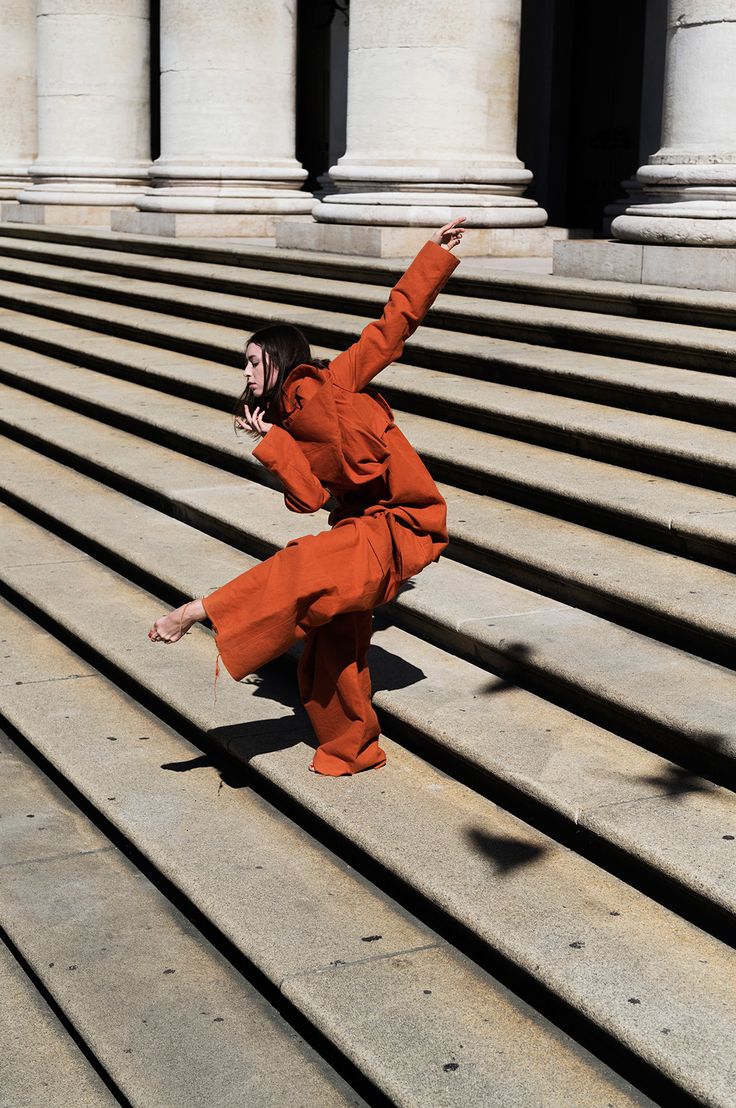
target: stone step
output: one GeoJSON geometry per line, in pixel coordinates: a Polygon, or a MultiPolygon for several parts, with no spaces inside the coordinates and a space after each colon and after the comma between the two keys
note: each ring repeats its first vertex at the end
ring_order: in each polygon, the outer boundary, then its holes
{"type": "MultiPolygon", "coordinates": [[[[733,577],[727,572],[501,501],[442,485],[440,489],[448,502],[451,539],[450,555],[473,567],[622,623],[729,665],[734,645],[733,577]]],[[[286,541],[294,519],[283,515],[279,497],[260,495],[259,516],[263,521],[273,516],[276,532],[260,535],[252,522],[249,542],[245,542],[230,513],[207,513],[204,497],[195,506],[178,483],[188,505],[151,476],[182,462],[154,442],[147,447],[139,439],[47,402],[0,385],[4,409],[0,422],[6,432],[45,450],[39,428],[44,423],[55,428],[52,450],[78,469],[88,470],[91,463],[101,479],[115,483],[143,501],[180,516],[183,510],[196,525],[258,553],[270,553],[274,542],[286,541]],[[75,448],[78,442],[86,443],[83,455],[75,448]]],[[[194,461],[187,472],[188,482],[214,489],[215,484],[231,489],[234,479],[204,463],[194,461]]],[[[317,514],[314,526],[320,530],[325,516],[317,514]]],[[[299,525],[309,531],[310,519],[299,525]]]]}
{"type": "MultiPolygon", "coordinates": [[[[584,354],[522,343],[485,344],[480,350],[476,339],[455,336],[451,342],[456,349],[459,340],[464,343],[462,362],[455,367],[460,373],[517,387],[525,387],[629,409],[732,429],[736,422],[736,403],[731,382],[720,376],[692,370],[629,361],[598,354],[584,354]]],[[[5,332],[12,340],[61,357],[69,356],[64,345],[55,346],[52,340],[60,336],[34,330],[32,322],[21,317],[15,329],[5,332]]],[[[96,366],[95,357],[105,364],[110,364],[109,352],[92,343],[89,331],[83,331],[85,364],[96,366]]],[[[446,359],[458,351],[451,348],[446,350],[444,359],[435,361],[437,372],[446,373],[446,359]]],[[[334,357],[335,350],[323,348],[318,351],[319,356],[334,357]]],[[[126,359],[140,360],[133,349],[126,350],[126,359]]],[[[60,322],[59,332],[74,338],[74,329],[67,331],[60,322]]],[[[224,340],[229,361],[231,336],[226,334],[224,340]]],[[[186,273],[188,263],[179,263],[186,273]]],[[[381,290],[380,299],[385,298],[385,290],[381,290]]],[[[209,274],[213,267],[204,267],[209,274]]]]}
{"type": "MultiPolygon", "coordinates": [[[[734,676],[732,671],[634,631],[487,574],[475,568],[444,559],[429,568],[395,601],[394,616],[404,627],[446,649],[494,669],[585,716],[622,731],[627,736],[726,784],[733,782],[736,739],[731,710],[734,676]]],[[[265,497],[259,486],[246,484],[243,494],[219,487],[210,467],[206,473],[190,466],[193,496],[178,488],[171,501],[188,505],[183,510],[195,523],[246,550],[268,553],[311,525],[296,527],[293,517],[284,513],[279,495],[265,497]]],[[[153,463],[147,453],[142,456],[146,476],[134,477],[134,494],[163,507],[160,494],[140,494],[140,487],[155,487],[162,473],[180,482],[179,459],[161,456],[153,463]]],[[[60,420],[49,451],[66,462],[80,456],[77,427],[65,426],[60,420]]],[[[106,468],[119,487],[130,490],[129,452],[123,448],[106,468]]],[[[27,421],[31,432],[22,436],[27,443],[45,450],[44,419],[37,408],[27,421]]],[[[88,428],[84,453],[105,457],[103,443],[94,452],[95,430],[88,428]]],[[[223,582],[226,578],[194,585],[199,592],[223,582]]],[[[732,634],[727,621],[721,625],[722,635],[732,634]]],[[[310,529],[321,529],[319,516],[310,529]]],[[[733,595],[722,586],[720,595],[733,595]]],[[[131,455],[145,449],[142,443],[131,455]]]]}
{"type": "MultiPolygon", "coordinates": [[[[62,257],[53,247],[73,247],[69,257],[104,257],[104,253],[118,253],[129,259],[141,254],[151,259],[179,259],[186,262],[214,266],[307,276],[391,287],[405,269],[408,259],[396,261],[335,254],[309,252],[217,240],[184,240],[81,229],[68,229],[0,223],[3,252],[22,247],[30,239],[41,257],[62,257]]],[[[590,310],[607,314],[733,329],[736,318],[736,295],[729,293],[542,275],[514,274],[479,264],[468,257],[447,284],[452,294],[583,311],[590,310]]]]}
{"type": "MultiPolygon", "coordinates": [[[[303,771],[307,752],[280,733],[263,734],[263,688],[223,682],[214,706],[209,697],[213,644],[209,634],[197,628],[180,650],[146,648],[144,630],[156,604],[111,571],[21,520],[3,528],[5,587],[42,612],[88,653],[102,657],[153,705],[201,730],[203,742],[221,743],[282,795],[415,893],[425,905],[461,923],[484,946],[657,1073],[672,1086],[711,1104],[727,1104],[733,1088],[736,1011],[731,984],[736,953],[731,949],[451,779],[389,744],[390,763],[381,773],[360,775],[349,780],[315,778],[303,771]]],[[[284,716],[283,692],[277,713],[284,716]]]]}
{"type": "MultiPolygon", "coordinates": [[[[630,536],[640,543],[651,542],[670,551],[733,567],[736,563],[733,539],[736,498],[592,461],[564,456],[560,453],[465,429],[447,427],[425,417],[401,414],[400,422],[435,473],[454,483],[474,485],[477,494],[492,493],[528,504],[547,514],[556,510],[571,518],[630,536]]],[[[181,450],[268,483],[268,473],[251,458],[247,440],[233,438],[222,415],[205,405],[173,400],[168,395],[30,352],[0,345],[0,377],[13,385],[108,420],[181,450]]],[[[183,392],[194,376],[201,374],[201,362],[190,367],[158,366],[155,352],[151,354],[150,374],[168,373],[181,380],[183,392]]],[[[213,386],[222,391],[224,408],[228,371],[212,368],[213,386]]],[[[476,546],[471,529],[457,523],[458,540],[466,547],[476,546]]],[[[453,485],[444,485],[443,492],[450,498],[453,485]]]]}
{"type": "MultiPolygon", "coordinates": [[[[139,1105],[167,1103],[280,1106],[308,1102],[338,1107],[364,1104],[263,998],[63,794],[6,739],[0,737],[2,878],[0,921],[11,940],[127,1101],[139,1105]]],[[[48,682],[38,681],[35,656],[26,656],[26,696],[36,694],[36,726],[49,731],[48,682]]],[[[85,726],[84,704],[93,691],[88,678],[69,681],[78,691],[77,731],[85,726]]],[[[107,774],[106,792],[125,784],[107,774]]],[[[136,803],[129,793],[109,803],[136,803]]],[[[36,1104],[59,1103],[43,1096],[36,1104]]],[[[55,690],[63,683],[57,676],[52,682],[55,690]]]]}
{"type": "MultiPolygon", "coordinates": [[[[491,382],[553,394],[705,425],[733,429],[736,424],[736,397],[730,380],[720,375],[534,346],[508,343],[494,348],[487,358],[475,361],[469,357],[451,373],[440,365],[430,370],[401,362],[386,369],[377,380],[383,389],[400,386],[405,375],[413,374],[425,385],[433,380],[439,390],[453,380],[463,382],[463,388],[469,390],[468,374],[480,388],[491,382]]],[[[216,363],[177,352],[177,367],[172,366],[172,355],[127,339],[75,326],[58,319],[40,328],[35,315],[28,315],[0,308],[0,333],[9,343],[107,372],[153,383],[166,391],[176,391],[204,401],[216,402],[218,387],[212,372],[216,363]],[[170,371],[180,369],[179,380],[170,371]],[[211,390],[205,380],[213,378],[211,390]]],[[[224,330],[220,358],[227,364],[235,364],[242,354],[242,342],[224,330]]],[[[171,331],[175,345],[180,346],[180,334],[165,315],[159,321],[164,333],[171,331]]],[[[315,355],[331,359],[338,352],[330,347],[315,346],[315,355]]],[[[469,411],[460,404],[466,420],[469,411]]]]}
{"type": "MultiPolygon", "coordinates": [[[[73,790],[244,956],[382,1090],[388,1103],[407,1106],[500,1103],[516,1108],[543,1102],[551,1108],[650,1104],[609,1069],[327,850],[248,786],[261,775],[249,771],[242,759],[218,757],[214,745],[206,756],[20,613],[4,604],[3,621],[17,646],[4,679],[11,681],[5,707],[15,729],[73,790]],[[40,721],[49,718],[48,683],[54,683],[53,734],[40,721]]],[[[290,1090],[264,1082],[255,1096],[234,1084],[238,1104],[333,1104],[335,1095],[312,1099],[295,1072],[290,1090]]],[[[307,756],[299,723],[289,719],[284,704],[260,700],[260,714],[276,715],[285,725],[278,758],[288,757],[287,746],[294,744],[302,777],[307,756]]],[[[271,1042],[265,1059],[284,1073],[290,1054],[278,1048],[278,1033],[271,1042]]],[[[203,1036],[224,1032],[225,1045],[238,1028],[206,1019],[203,1036]]],[[[222,1103],[221,1096],[185,1098],[184,1103],[222,1103]]],[[[221,1052],[214,1048],[208,1066],[223,1072],[221,1052]]],[[[228,1071],[239,1076],[248,1055],[228,1071]]],[[[305,1069],[311,1053],[302,1045],[302,1065],[305,1069]]],[[[166,967],[182,970],[166,956],[166,967]]],[[[209,1016],[221,1010],[207,1003],[209,1016]]],[[[251,1045],[244,1035],[241,1053],[251,1045]]]]}
{"type": "MultiPolygon", "coordinates": [[[[730,489],[736,469],[736,440],[731,432],[663,416],[635,413],[583,400],[539,393],[493,381],[480,381],[437,370],[402,365],[390,365],[375,381],[391,404],[407,412],[521,440],[631,468],[660,473],[673,479],[730,489]]],[[[0,311],[0,332],[6,341],[0,344],[0,355],[9,369],[14,362],[29,363],[23,351],[31,349],[41,358],[49,356],[135,381],[230,411],[241,382],[230,369],[202,359],[162,353],[125,339],[101,335],[56,321],[39,331],[35,316],[6,319],[10,313],[0,311]]],[[[334,356],[334,351],[319,347],[320,356],[334,356]]]]}
{"type": "MultiPolygon", "coordinates": [[[[599,529],[730,569],[736,567],[734,532],[736,497],[635,471],[466,428],[447,426],[427,417],[396,411],[399,422],[438,480],[483,495],[492,495],[599,529]]],[[[269,475],[251,457],[245,438],[237,441],[208,403],[175,402],[170,394],[94,372],[51,357],[0,345],[0,380],[119,425],[210,462],[268,483],[269,475]]],[[[202,362],[182,366],[152,352],[149,371],[157,386],[164,376],[173,382],[170,387],[186,393],[195,377],[201,380],[202,362]]],[[[228,371],[213,368],[210,379],[226,410],[237,391],[237,384],[228,398],[226,394],[228,371]]]]}
{"type": "Polygon", "coordinates": [[[0,1103],[10,1108],[36,1108],[40,1105],[53,1105],[59,1108],[110,1108],[120,1103],[108,1088],[18,963],[8,947],[0,941],[0,1040],[4,1046],[0,1058],[0,1103]]]}
{"type": "MultiPolygon", "coordinates": [[[[704,926],[732,930],[736,913],[735,875],[721,831],[732,815],[732,794],[519,688],[510,688],[484,671],[390,625],[376,632],[372,668],[378,685],[375,701],[384,718],[413,748],[451,758],[456,772],[478,784],[478,771],[501,786],[526,809],[535,808],[539,825],[564,823],[575,838],[574,849],[598,850],[603,842],[622,857],[609,863],[630,880],[634,866],[644,867],[647,891],[655,881],[673,887],[692,902],[691,913],[704,926]],[[652,803],[674,788],[680,799],[675,812],[652,803]],[[488,698],[501,691],[505,694],[494,702],[494,730],[488,731],[488,698]]],[[[203,565],[217,581],[233,577],[255,562],[225,544],[161,514],[17,445],[5,444],[0,455],[8,493],[22,510],[122,571],[133,580],[176,600],[199,590],[203,565]],[[167,575],[161,576],[162,557],[167,575]]],[[[238,515],[243,493],[228,479],[219,490],[231,495],[232,510],[238,515]]],[[[269,516],[268,504],[249,500],[251,514],[269,516]]]]}
{"type": "MultiPolygon", "coordinates": [[[[588,353],[639,359],[655,364],[734,376],[736,369],[736,338],[732,330],[650,320],[633,320],[596,313],[480,299],[452,298],[447,295],[438,299],[419,335],[406,344],[410,357],[427,365],[462,365],[471,356],[484,361],[493,355],[494,347],[509,341],[588,353]]],[[[221,324],[248,331],[277,319],[302,327],[311,341],[343,348],[355,339],[366,322],[379,314],[386,296],[367,286],[361,293],[355,288],[348,299],[340,282],[335,288],[318,281],[298,294],[300,303],[282,303],[276,287],[268,300],[253,294],[264,291],[262,282],[243,289],[248,295],[182,286],[167,281],[108,275],[83,268],[0,256],[0,305],[12,308],[16,300],[9,289],[27,287],[168,314],[172,316],[221,324]],[[332,294],[336,296],[335,310],[324,309],[332,294]]],[[[293,287],[294,279],[285,282],[274,276],[271,283],[293,287]]]]}

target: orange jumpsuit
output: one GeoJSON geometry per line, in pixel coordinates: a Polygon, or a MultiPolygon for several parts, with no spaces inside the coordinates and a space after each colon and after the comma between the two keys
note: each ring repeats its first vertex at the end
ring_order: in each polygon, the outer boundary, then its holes
{"type": "Polygon", "coordinates": [[[203,599],[224,665],[236,681],[284,653],[295,641],[306,640],[298,671],[300,693],[318,739],[313,765],[319,773],[338,777],[385,764],[385,755],[378,742],[379,724],[372,706],[367,657],[374,607],[393,599],[402,583],[436,560],[447,544],[446,505],[424,464],[395,424],[391,410],[380,395],[363,391],[375,375],[401,355],[406,339],[414,332],[459,260],[434,243],[428,241],[392,291],[381,319],[366,326],[357,342],[322,370],[305,364],[292,370],[283,386],[283,424],[269,430],[253,453],[281,481],[290,511],[314,513],[332,496],[337,505],[329,517],[332,530],[299,539],[203,599]]]}

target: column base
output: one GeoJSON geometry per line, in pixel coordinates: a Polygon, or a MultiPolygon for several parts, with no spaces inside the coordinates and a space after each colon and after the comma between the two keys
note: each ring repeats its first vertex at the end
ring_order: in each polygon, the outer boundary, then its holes
{"type": "MultiPolygon", "coordinates": [[[[3,218],[9,222],[39,225],[81,227],[94,227],[111,228],[113,215],[121,210],[120,208],[101,205],[67,204],[41,204],[20,202],[13,205],[8,204],[8,214],[3,205],[3,218]]],[[[127,209],[132,212],[136,209],[127,209]]]]}
{"type": "MultiPolygon", "coordinates": [[[[280,248],[384,258],[396,257],[405,258],[413,257],[430,236],[433,227],[402,227],[320,223],[312,221],[281,220],[276,226],[276,245],[280,248]]],[[[458,256],[473,257],[497,256],[508,257],[551,257],[554,242],[572,237],[579,233],[565,228],[545,226],[537,227],[470,228],[464,232],[462,244],[455,252],[458,256]]]]}
{"type": "Polygon", "coordinates": [[[270,213],[144,212],[137,210],[116,211],[112,218],[112,230],[131,234],[178,238],[256,237],[261,238],[274,238],[276,225],[280,222],[287,224],[312,221],[309,214],[284,217],[283,213],[270,213]]]}
{"type": "Polygon", "coordinates": [[[630,209],[613,220],[611,228],[616,238],[630,244],[641,244],[704,247],[736,247],[736,205],[732,205],[720,215],[679,216],[663,207],[656,211],[652,204],[630,209]]]}
{"type": "Polygon", "coordinates": [[[591,280],[602,280],[716,291],[736,292],[736,251],[730,248],[641,244],[609,241],[556,242],[553,257],[553,275],[591,280]]]}

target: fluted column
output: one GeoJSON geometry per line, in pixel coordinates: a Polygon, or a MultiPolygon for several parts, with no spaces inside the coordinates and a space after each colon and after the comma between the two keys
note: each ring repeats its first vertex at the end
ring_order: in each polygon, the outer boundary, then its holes
{"type": "Polygon", "coordinates": [[[38,99],[38,156],[31,169],[33,184],[18,195],[22,208],[14,218],[27,221],[109,224],[110,208],[134,204],[142,190],[150,162],[149,111],[149,0],[38,0],[37,14],[38,99]]]}
{"type": "Polygon", "coordinates": [[[643,190],[641,201],[632,205],[612,223],[614,237],[632,243],[707,246],[736,246],[736,83],[734,79],[736,52],[736,0],[669,0],[661,149],[638,171],[637,178],[643,190]]]}
{"type": "Polygon", "coordinates": [[[329,174],[340,190],[314,207],[317,222],[390,227],[429,227],[464,213],[467,228],[536,228],[546,223],[546,213],[523,194],[533,177],[516,155],[521,0],[352,0],[350,7],[347,150],[329,174]]]}
{"type": "Polygon", "coordinates": [[[28,182],[28,169],[36,154],[36,43],[35,28],[36,6],[35,0],[2,0],[0,7],[0,104],[4,106],[0,113],[0,199],[11,200],[15,198],[19,189],[28,182]]]}
{"type": "Polygon", "coordinates": [[[161,0],[161,154],[151,169],[151,185],[139,205],[143,220],[118,220],[116,225],[155,233],[272,235],[275,216],[308,215],[313,202],[312,195],[298,190],[308,174],[295,159],[295,92],[296,6],[293,0],[275,3],[271,0],[221,0],[211,5],[198,0],[161,0]]]}

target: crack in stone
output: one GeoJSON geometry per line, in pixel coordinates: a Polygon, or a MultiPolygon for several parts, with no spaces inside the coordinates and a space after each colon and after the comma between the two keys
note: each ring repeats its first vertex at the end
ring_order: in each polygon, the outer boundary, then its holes
{"type": "MultiPolygon", "coordinates": [[[[576,823],[580,822],[578,818],[624,805],[636,805],[649,804],[674,797],[679,799],[684,795],[681,789],[675,788],[669,791],[635,797],[623,798],[619,800],[580,809],[577,814],[576,823]]],[[[718,786],[708,782],[711,787],[707,792],[717,792],[718,786]]]]}
{"type": "Polygon", "coordinates": [[[434,942],[411,948],[405,948],[382,954],[377,954],[360,959],[348,960],[338,960],[327,965],[319,966],[297,973],[289,974],[282,978],[279,984],[279,988],[289,981],[317,974],[321,974],[341,966],[357,966],[403,956],[440,948],[443,944],[439,942],[434,942]]]}
{"type": "Polygon", "coordinates": [[[34,864],[53,862],[91,855],[100,854],[116,850],[114,846],[110,845],[108,846],[85,850],[78,850],[46,856],[36,858],[24,859],[14,862],[4,863],[0,863],[0,869],[7,869],[34,864]]]}
{"type": "Polygon", "coordinates": [[[720,19],[704,20],[691,22],[687,21],[686,17],[679,17],[673,28],[674,30],[705,26],[736,23],[736,19],[720,19]]]}
{"type": "Polygon", "coordinates": [[[98,680],[101,675],[94,673],[88,674],[72,674],[61,677],[52,677],[43,679],[14,681],[9,684],[2,684],[0,687],[7,688],[19,685],[22,686],[67,681],[71,680],[92,679],[98,680]]]}
{"type": "Polygon", "coordinates": [[[61,565],[76,564],[83,561],[90,561],[89,556],[83,555],[77,558],[55,561],[46,561],[38,563],[20,563],[2,566],[2,569],[7,570],[52,566],[61,565]]]}

